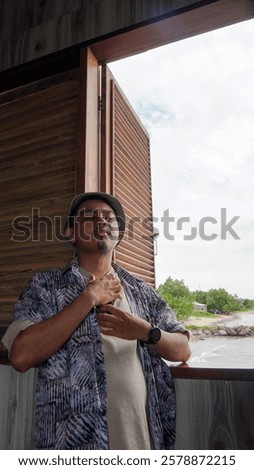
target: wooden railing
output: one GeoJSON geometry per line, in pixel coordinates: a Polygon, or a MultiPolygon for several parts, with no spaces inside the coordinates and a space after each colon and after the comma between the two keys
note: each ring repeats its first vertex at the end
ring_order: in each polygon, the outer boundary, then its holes
{"type": "Polygon", "coordinates": [[[254,361],[253,363],[253,369],[245,368],[243,363],[243,368],[238,368],[212,367],[205,367],[195,366],[187,364],[183,364],[175,367],[171,367],[172,374],[175,379],[194,379],[213,380],[236,381],[254,381],[254,361]]]}
{"type": "MultiPolygon", "coordinates": [[[[254,369],[204,368],[185,365],[170,366],[175,386],[177,401],[177,429],[175,449],[203,450],[236,449],[254,449],[254,369]]],[[[9,365],[7,356],[2,351],[1,355],[0,376],[0,449],[33,449],[33,405],[37,374],[37,369],[31,369],[23,374],[18,373],[9,365]]]]}

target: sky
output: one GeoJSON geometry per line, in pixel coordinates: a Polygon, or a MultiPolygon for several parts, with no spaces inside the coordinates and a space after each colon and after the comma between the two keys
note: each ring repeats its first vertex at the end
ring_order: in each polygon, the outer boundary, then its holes
{"type": "Polygon", "coordinates": [[[155,261],[157,286],[170,277],[183,280],[190,290],[205,290],[223,288],[239,297],[254,299],[254,252],[253,248],[254,232],[254,186],[253,182],[254,170],[254,19],[174,43],[119,61],[109,64],[110,68],[122,89],[150,135],[152,179],[152,189],[154,225],[159,232],[155,261]]]}

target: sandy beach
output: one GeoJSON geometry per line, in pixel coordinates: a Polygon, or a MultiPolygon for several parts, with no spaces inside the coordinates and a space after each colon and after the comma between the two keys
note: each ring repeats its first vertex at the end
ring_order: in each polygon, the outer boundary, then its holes
{"type": "Polygon", "coordinates": [[[214,314],[214,318],[210,317],[202,317],[196,318],[198,317],[190,316],[186,321],[182,322],[187,325],[194,325],[198,327],[201,327],[215,325],[222,323],[224,322],[222,321],[227,321],[237,316],[235,315],[237,314],[220,315],[214,314]]]}
{"type": "Polygon", "coordinates": [[[221,315],[214,314],[214,316],[210,317],[197,317],[191,316],[183,322],[186,325],[194,325],[201,328],[206,326],[210,326],[215,325],[213,326],[224,324],[230,326],[240,325],[249,326],[254,326],[254,310],[251,310],[243,312],[236,312],[225,315],[221,314],[221,315]]]}

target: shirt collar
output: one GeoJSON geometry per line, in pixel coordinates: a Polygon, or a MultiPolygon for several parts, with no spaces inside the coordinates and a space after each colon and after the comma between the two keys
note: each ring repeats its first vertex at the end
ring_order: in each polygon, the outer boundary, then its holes
{"type": "Polygon", "coordinates": [[[76,273],[80,272],[79,271],[78,261],[76,257],[75,256],[63,269],[63,274],[67,273],[69,271],[76,273]]]}
{"type": "MultiPolygon", "coordinates": [[[[81,274],[83,278],[88,281],[90,279],[91,275],[91,273],[87,271],[80,267],[79,267],[77,258],[75,256],[63,269],[63,274],[68,273],[68,271],[69,271],[75,274],[81,274]]],[[[115,271],[117,267],[118,266],[113,263],[112,262],[112,267],[115,271]]]]}

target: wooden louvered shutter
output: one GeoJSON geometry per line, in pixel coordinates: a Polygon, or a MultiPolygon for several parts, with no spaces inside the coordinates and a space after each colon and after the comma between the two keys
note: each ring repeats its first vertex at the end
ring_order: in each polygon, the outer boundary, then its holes
{"type": "Polygon", "coordinates": [[[150,146],[148,134],[108,68],[104,65],[102,75],[102,132],[101,141],[102,145],[101,154],[101,190],[111,193],[119,199],[124,207],[127,220],[127,229],[124,239],[116,250],[115,261],[135,275],[142,278],[151,285],[155,286],[154,259],[154,250],[152,216],[151,178],[150,161],[150,146]]]}
{"type": "Polygon", "coordinates": [[[77,136],[78,92],[79,82],[76,70],[65,74],[22,87],[0,95],[0,187],[0,237],[1,241],[0,262],[1,267],[0,300],[0,325],[7,325],[12,319],[13,304],[29,279],[36,271],[63,265],[71,258],[69,250],[60,242],[62,221],[65,216],[69,202],[75,193],[76,152],[77,136]]]}

